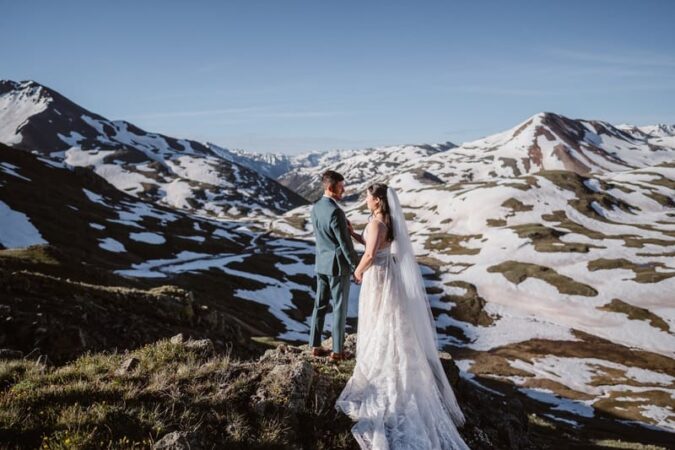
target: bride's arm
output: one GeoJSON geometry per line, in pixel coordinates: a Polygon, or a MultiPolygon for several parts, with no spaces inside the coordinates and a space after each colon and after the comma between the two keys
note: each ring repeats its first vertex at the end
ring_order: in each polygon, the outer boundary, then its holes
{"type": "Polygon", "coordinates": [[[365,246],[365,240],[363,239],[362,234],[358,234],[353,228],[352,224],[348,220],[348,227],[351,237],[361,244],[365,246]]]}
{"type": "Polygon", "coordinates": [[[357,282],[361,282],[363,274],[372,264],[377,248],[378,247],[384,226],[377,221],[371,221],[367,226],[367,238],[365,241],[366,249],[354,273],[354,276],[357,282]]]}

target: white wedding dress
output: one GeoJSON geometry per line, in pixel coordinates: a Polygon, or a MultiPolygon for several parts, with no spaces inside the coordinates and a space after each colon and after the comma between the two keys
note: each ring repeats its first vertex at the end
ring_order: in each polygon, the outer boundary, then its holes
{"type": "Polygon", "coordinates": [[[427,299],[421,274],[413,253],[404,218],[396,193],[389,187],[388,196],[394,230],[394,241],[390,245],[377,251],[373,264],[364,272],[359,299],[356,362],[354,372],[336,402],[336,408],[346,414],[356,422],[352,429],[353,434],[362,449],[376,450],[469,449],[456,429],[466,421],[443,370],[437,353],[435,324],[427,299]]]}

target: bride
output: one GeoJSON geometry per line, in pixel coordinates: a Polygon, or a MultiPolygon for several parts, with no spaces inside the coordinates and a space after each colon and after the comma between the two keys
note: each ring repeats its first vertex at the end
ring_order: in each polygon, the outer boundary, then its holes
{"type": "Polygon", "coordinates": [[[336,407],[355,421],[352,432],[362,449],[449,449],[469,449],[456,429],[465,423],[465,419],[443,370],[437,353],[435,324],[427,299],[422,277],[413,252],[404,217],[396,192],[382,183],[367,187],[367,205],[373,216],[362,236],[353,233],[354,237],[366,245],[366,250],[354,274],[356,281],[362,283],[359,299],[356,363],[353,374],[336,402],[336,407]]]}

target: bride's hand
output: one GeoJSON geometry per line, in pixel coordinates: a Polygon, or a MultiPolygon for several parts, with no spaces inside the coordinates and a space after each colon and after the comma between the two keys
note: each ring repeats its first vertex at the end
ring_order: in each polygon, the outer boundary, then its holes
{"type": "Polygon", "coordinates": [[[362,281],[363,275],[361,272],[357,271],[355,272],[354,273],[354,279],[356,283],[356,284],[360,284],[362,281]]]}

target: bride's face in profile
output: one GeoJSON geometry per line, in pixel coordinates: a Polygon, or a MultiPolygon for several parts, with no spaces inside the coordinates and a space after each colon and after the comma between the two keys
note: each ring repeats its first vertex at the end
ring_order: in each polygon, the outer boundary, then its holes
{"type": "Polygon", "coordinates": [[[371,213],[376,211],[378,209],[380,200],[372,195],[370,191],[368,189],[366,192],[366,198],[367,206],[371,213]]]}

